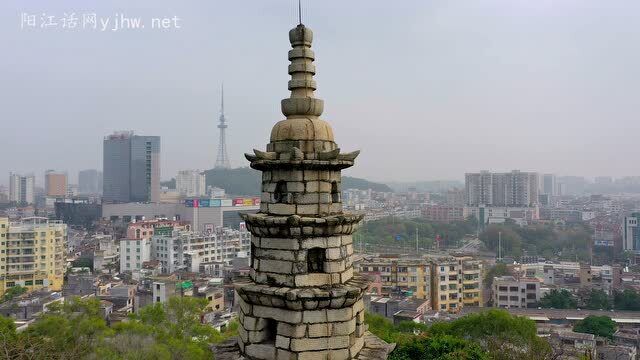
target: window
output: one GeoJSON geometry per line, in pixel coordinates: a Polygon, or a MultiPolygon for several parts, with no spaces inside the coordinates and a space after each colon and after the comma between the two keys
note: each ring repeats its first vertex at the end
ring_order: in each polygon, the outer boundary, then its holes
{"type": "Polygon", "coordinates": [[[275,320],[271,319],[266,319],[266,323],[265,330],[266,334],[265,339],[262,343],[275,343],[277,332],[277,323],[275,320]]]}
{"type": "Polygon", "coordinates": [[[29,280],[25,281],[25,286],[32,286],[33,284],[33,280],[29,280]]]}
{"type": "Polygon", "coordinates": [[[39,280],[35,280],[35,284],[38,285],[43,285],[43,280],[41,279],[39,280]]]}
{"type": "Polygon", "coordinates": [[[274,197],[274,201],[277,203],[288,203],[289,201],[287,187],[287,183],[284,181],[278,181],[273,195],[274,197]]]}
{"type": "Polygon", "coordinates": [[[326,254],[325,249],[321,248],[312,248],[307,251],[307,259],[308,273],[317,273],[324,272],[324,263],[326,259],[326,254]]]}
{"type": "Polygon", "coordinates": [[[337,203],[341,201],[341,196],[339,188],[337,181],[333,181],[331,184],[331,198],[333,203],[337,203]]]}

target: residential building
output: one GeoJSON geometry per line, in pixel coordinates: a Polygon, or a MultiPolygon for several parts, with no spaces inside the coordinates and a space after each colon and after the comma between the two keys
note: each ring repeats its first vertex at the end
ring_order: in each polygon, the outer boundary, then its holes
{"type": "Polygon", "coordinates": [[[207,192],[205,174],[198,170],[183,170],[178,172],[176,176],[176,190],[182,195],[188,197],[194,197],[205,196],[207,192]]]}
{"type": "Polygon", "coordinates": [[[14,173],[10,173],[9,190],[9,201],[21,204],[33,204],[35,201],[35,178],[33,174],[25,175],[21,175],[14,173]]]}
{"type": "Polygon", "coordinates": [[[558,195],[558,188],[557,184],[556,175],[554,174],[543,174],[542,177],[540,193],[545,195],[554,196],[558,195]]]}
{"type": "Polygon", "coordinates": [[[429,299],[405,298],[382,297],[374,296],[368,301],[365,300],[368,312],[383,316],[393,321],[395,315],[400,312],[407,311],[414,313],[423,314],[430,310],[429,299]]]}
{"type": "Polygon", "coordinates": [[[79,172],[78,177],[78,193],[82,195],[100,194],[102,191],[103,183],[102,185],[103,179],[102,172],[95,169],[87,169],[79,172]]]}
{"type": "Polygon", "coordinates": [[[9,288],[19,285],[33,291],[47,286],[51,290],[58,291],[62,290],[65,265],[64,259],[67,240],[67,225],[59,221],[38,217],[29,217],[13,222],[9,222],[8,218],[0,218],[0,296],[9,288]]]}
{"type": "Polygon", "coordinates": [[[396,292],[402,292],[420,299],[425,299],[429,300],[431,297],[431,266],[428,260],[420,259],[408,259],[386,258],[378,258],[366,259],[355,264],[357,270],[361,273],[373,276],[379,276],[382,287],[382,292],[389,294],[396,292]]]}
{"type": "Polygon", "coordinates": [[[423,215],[426,220],[436,222],[442,222],[447,223],[455,221],[461,221],[465,219],[464,214],[464,207],[460,206],[440,205],[428,205],[423,208],[423,215]]]}
{"type": "Polygon", "coordinates": [[[539,209],[537,206],[527,207],[512,207],[490,206],[480,206],[474,207],[466,206],[463,211],[463,218],[474,217],[480,225],[496,223],[502,223],[509,219],[510,219],[521,225],[526,224],[532,221],[539,219],[539,209]]]}
{"type": "Polygon", "coordinates": [[[131,132],[120,132],[107,136],[103,143],[103,202],[158,202],[160,198],[160,136],[141,136],[135,135],[131,132]]]}
{"type": "Polygon", "coordinates": [[[456,188],[454,189],[448,190],[445,195],[446,197],[446,205],[448,205],[454,207],[463,207],[465,204],[465,191],[461,189],[456,188]]]}
{"type": "Polygon", "coordinates": [[[67,196],[67,187],[68,183],[67,174],[64,172],[57,172],[53,170],[47,170],[45,173],[45,195],[48,197],[52,197],[63,198],[67,196]]]}
{"type": "Polygon", "coordinates": [[[640,229],[639,225],[640,217],[640,212],[635,212],[628,216],[624,216],[623,229],[623,250],[627,251],[631,251],[636,253],[640,253],[640,229]]]}
{"type": "Polygon", "coordinates": [[[442,310],[450,312],[458,312],[463,306],[483,306],[482,295],[482,264],[480,260],[475,260],[470,257],[451,257],[436,260],[431,262],[432,296],[431,302],[434,310],[442,310]]]}
{"type": "Polygon", "coordinates": [[[538,191],[539,185],[538,174],[533,172],[522,172],[517,169],[507,173],[491,173],[487,171],[482,171],[479,173],[469,173],[465,174],[465,197],[467,206],[482,206],[527,207],[537,205],[538,201],[538,191]]]}
{"type": "Polygon", "coordinates": [[[120,271],[130,271],[142,269],[143,263],[150,260],[151,250],[151,238],[132,239],[126,238],[120,240],[120,271]]]}
{"type": "Polygon", "coordinates": [[[531,308],[536,307],[540,299],[540,290],[541,282],[539,279],[526,277],[517,278],[512,276],[502,276],[493,278],[493,287],[492,292],[493,306],[503,308],[531,308]]]}
{"type": "Polygon", "coordinates": [[[381,291],[378,291],[378,295],[399,293],[421,299],[429,300],[433,309],[454,312],[465,306],[482,306],[482,262],[469,257],[451,257],[427,259],[406,259],[377,257],[363,259],[354,264],[360,273],[380,279],[381,291]]]}

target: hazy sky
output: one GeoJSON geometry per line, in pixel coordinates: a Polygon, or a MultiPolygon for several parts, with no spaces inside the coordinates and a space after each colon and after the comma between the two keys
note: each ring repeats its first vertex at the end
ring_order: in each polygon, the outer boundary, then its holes
{"type": "MultiPolygon", "coordinates": [[[[464,172],[488,169],[497,171],[513,169],[583,175],[640,175],[636,161],[640,140],[640,0],[397,0],[303,0],[305,24],[314,30],[318,87],[317,96],[325,100],[324,119],[332,123],[338,144],[346,151],[362,149],[357,165],[346,174],[378,180],[462,179],[464,172]]],[[[219,135],[216,127],[219,111],[220,83],[225,84],[229,150],[233,167],[248,164],[241,154],[266,145],[272,125],[283,118],[278,103],[287,96],[288,30],[296,24],[295,0],[193,0],[47,1],[1,0],[0,5],[0,155],[0,183],[7,184],[9,171],[35,172],[40,184],[45,168],[67,170],[74,182],[80,169],[102,167],[102,137],[116,130],[135,130],[138,134],[162,136],[162,178],[170,178],[180,169],[213,167],[219,135]],[[113,18],[117,14],[142,18],[145,29],[114,31],[82,28],[81,19],[76,29],[63,29],[61,23],[41,29],[41,15],[61,17],[66,13],[96,13],[98,18],[113,18]],[[150,29],[151,18],[178,16],[180,29],[150,29]],[[36,28],[21,28],[22,14],[38,14],[36,28]]]]}

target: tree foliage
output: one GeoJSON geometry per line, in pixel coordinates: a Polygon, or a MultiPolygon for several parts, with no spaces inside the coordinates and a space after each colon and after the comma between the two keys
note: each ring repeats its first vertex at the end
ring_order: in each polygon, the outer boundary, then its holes
{"type": "Polygon", "coordinates": [[[521,226],[511,223],[489,225],[480,235],[480,239],[488,249],[498,252],[498,234],[501,233],[501,239],[503,256],[519,257],[526,253],[541,256],[547,258],[561,258],[575,260],[575,256],[583,260],[590,260],[589,248],[591,244],[591,236],[592,232],[586,224],[561,225],[551,224],[533,224],[521,226]]]}
{"type": "Polygon", "coordinates": [[[358,231],[356,238],[360,241],[364,241],[368,244],[386,245],[395,246],[410,246],[413,250],[415,247],[415,235],[417,229],[419,237],[419,246],[425,248],[432,247],[435,237],[440,236],[443,247],[450,246],[455,246],[468,234],[476,233],[477,223],[474,218],[469,218],[468,220],[449,223],[430,222],[424,219],[402,219],[389,217],[378,220],[366,222],[358,231]]]}
{"type": "Polygon", "coordinates": [[[23,294],[27,291],[27,288],[23,287],[19,285],[15,285],[17,286],[10,287],[0,299],[0,303],[1,303],[12,300],[12,299],[23,294]]]}
{"type": "Polygon", "coordinates": [[[527,318],[514,316],[503,310],[493,309],[479,313],[467,315],[451,322],[439,322],[429,326],[421,324],[412,325],[408,323],[395,326],[389,321],[379,315],[367,315],[366,320],[370,331],[388,342],[396,342],[397,346],[390,359],[400,360],[411,359],[497,359],[501,360],[514,359],[532,360],[537,359],[550,359],[552,353],[551,348],[547,342],[536,335],[535,323],[527,318]]]}
{"type": "Polygon", "coordinates": [[[602,290],[598,289],[590,289],[581,297],[583,300],[583,307],[587,309],[598,310],[608,310],[612,308],[611,302],[607,293],[602,290]]]}
{"type": "Polygon", "coordinates": [[[621,292],[614,292],[614,306],[616,310],[627,310],[636,311],[640,310],[640,294],[634,290],[630,289],[626,289],[621,292]]]}
{"type": "Polygon", "coordinates": [[[576,332],[592,334],[598,336],[604,337],[612,339],[617,327],[615,322],[609,317],[605,316],[598,316],[590,315],[576,323],[573,329],[576,332]]]}
{"type": "Polygon", "coordinates": [[[577,300],[574,295],[565,289],[558,290],[553,288],[549,293],[545,294],[545,296],[540,299],[539,305],[544,308],[565,309],[573,309],[577,308],[577,300]]]}
{"type": "Polygon", "coordinates": [[[128,321],[116,324],[109,328],[101,314],[100,303],[96,298],[85,300],[76,298],[49,306],[49,311],[27,328],[25,332],[17,333],[12,320],[0,317],[0,351],[4,351],[0,358],[15,359],[139,359],[212,359],[210,345],[235,335],[236,326],[230,326],[231,330],[221,334],[210,326],[201,324],[199,319],[206,302],[202,299],[187,297],[173,297],[165,304],[156,304],[145,307],[136,315],[132,315],[128,321]]]}
{"type": "Polygon", "coordinates": [[[493,279],[500,276],[511,275],[511,273],[505,263],[497,263],[486,271],[484,280],[484,284],[486,288],[491,288],[493,283],[493,279]]]}

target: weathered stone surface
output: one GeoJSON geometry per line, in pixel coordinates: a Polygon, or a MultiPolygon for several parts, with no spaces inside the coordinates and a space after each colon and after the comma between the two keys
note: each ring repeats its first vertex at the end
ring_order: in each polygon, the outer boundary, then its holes
{"type": "Polygon", "coordinates": [[[363,218],[362,214],[343,213],[341,199],[341,170],[353,165],[358,152],[342,153],[334,140],[331,125],[317,117],[322,113],[323,102],[312,95],[316,87],[313,77],[315,73],[314,55],[311,49],[312,31],[300,24],[289,33],[293,49],[289,52],[291,80],[288,85],[293,94],[281,103],[283,113],[287,118],[277,123],[273,128],[266,152],[257,150],[246,156],[252,168],[263,172],[260,212],[256,214],[243,213],[241,216],[252,235],[252,249],[250,279],[242,279],[235,283],[241,310],[239,316],[240,326],[237,348],[247,359],[336,360],[356,358],[364,344],[364,315],[362,297],[367,287],[366,279],[353,275],[353,241],[351,235],[363,218]]]}
{"type": "Polygon", "coordinates": [[[264,344],[252,344],[245,347],[245,353],[255,359],[266,360],[271,360],[276,358],[276,349],[272,345],[264,344]]]}
{"type": "Polygon", "coordinates": [[[306,325],[300,324],[295,324],[295,325],[284,323],[278,323],[277,329],[277,333],[283,336],[291,338],[295,338],[304,337],[306,332],[306,325]]]}
{"type": "Polygon", "coordinates": [[[255,316],[265,318],[272,319],[283,322],[294,324],[301,322],[302,318],[302,313],[298,311],[289,310],[278,308],[255,305],[254,308],[254,312],[255,316]]]}

